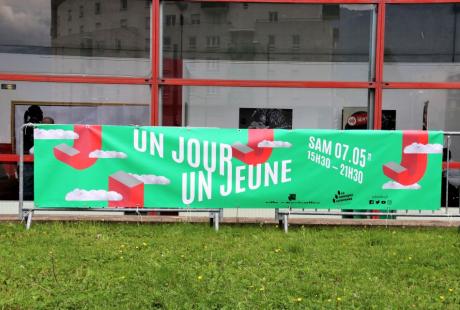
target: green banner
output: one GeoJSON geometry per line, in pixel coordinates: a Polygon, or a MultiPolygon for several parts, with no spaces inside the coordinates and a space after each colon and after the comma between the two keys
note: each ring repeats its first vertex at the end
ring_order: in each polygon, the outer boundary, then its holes
{"type": "Polygon", "coordinates": [[[84,125],[39,125],[35,130],[35,207],[50,207],[211,208],[278,208],[388,210],[435,210],[440,208],[443,141],[443,132],[411,131],[368,131],[245,129],[111,126],[84,125]]]}

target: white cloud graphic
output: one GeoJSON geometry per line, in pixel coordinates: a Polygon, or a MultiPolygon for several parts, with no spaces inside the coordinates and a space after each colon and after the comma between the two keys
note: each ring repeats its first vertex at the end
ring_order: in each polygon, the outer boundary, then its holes
{"type": "Polygon", "coordinates": [[[78,188],[66,194],[65,200],[68,201],[121,201],[123,198],[123,196],[117,192],[113,191],[99,190],[83,190],[78,188]]]}
{"type": "Polygon", "coordinates": [[[406,147],[405,146],[404,153],[407,154],[442,154],[443,150],[443,145],[439,144],[428,144],[412,143],[412,144],[406,147]]]}
{"type": "Polygon", "coordinates": [[[89,155],[89,158],[127,158],[127,155],[124,153],[122,152],[112,151],[94,150],[96,151],[92,151],[89,155]]]}
{"type": "Polygon", "coordinates": [[[420,185],[416,183],[411,185],[406,186],[394,181],[390,181],[384,184],[383,183],[382,189],[389,189],[400,190],[404,190],[408,189],[417,190],[421,188],[421,186],[420,185]]]}
{"type": "Polygon", "coordinates": [[[259,148],[289,148],[293,145],[291,143],[283,141],[272,141],[264,140],[258,143],[258,145],[259,148]]]}
{"type": "Polygon", "coordinates": [[[163,176],[149,175],[141,175],[133,174],[129,173],[129,175],[133,176],[133,177],[142,182],[145,184],[153,184],[166,185],[170,184],[170,180],[167,178],[163,176]]]}
{"type": "Polygon", "coordinates": [[[40,129],[36,128],[35,130],[34,128],[34,138],[37,139],[78,139],[79,135],[73,131],[68,130],[54,129],[48,130],[40,129]]]}

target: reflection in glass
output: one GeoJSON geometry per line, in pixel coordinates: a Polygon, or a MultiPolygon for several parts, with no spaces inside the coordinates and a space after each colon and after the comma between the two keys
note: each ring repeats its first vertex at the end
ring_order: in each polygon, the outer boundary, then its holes
{"type": "MultiPolygon", "coordinates": [[[[123,125],[148,125],[150,120],[150,94],[148,86],[140,85],[108,85],[45,83],[39,83],[17,82],[15,90],[4,91],[0,92],[0,118],[0,153],[18,153],[19,147],[20,128],[24,122],[43,123],[53,121],[58,124],[100,124],[123,125]]],[[[18,190],[16,168],[15,164],[0,163],[0,199],[16,199],[18,190]]],[[[31,199],[33,191],[33,167],[29,164],[25,171],[25,193],[27,199],[31,199]]],[[[29,142],[24,149],[25,153],[29,154],[33,144],[29,142]]]]}
{"type": "Polygon", "coordinates": [[[399,4],[397,5],[388,5],[386,13],[385,42],[385,68],[384,73],[386,81],[460,81],[459,53],[460,49],[460,23],[458,22],[460,10],[460,4],[399,4]]]}
{"type": "Polygon", "coordinates": [[[358,107],[362,110],[367,111],[367,90],[349,89],[319,89],[277,88],[249,88],[227,87],[191,87],[169,86],[163,90],[162,107],[163,125],[173,126],[211,127],[230,128],[265,127],[288,128],[311,128],[340,129],[344,128],[342,116],[345,110],[350,107],[358,107]]]}
{"type": "Polygon", "coordinates": [[[145,7],[145,1],[137,0],[118,1],[108,0],[36,0],[32,1],[22,0],[0,0],[0,70],[10,72],[71,73],[136,75],[146,75],[148,71],[148,59],[151,51],[145,46],[146,39],[150,39],[150,27],[146,27],[145,20],[150,17],[150,10],[145,7]]]}
{"type": "Polygon", "coordinates": [[[368,80],[370,35],[373,5],[336,5],[287,4],[190,2],[178,1],[165,1],[163,5],[163,57],[165,77],[251,79],[292,80],[368,80]],[[208,65],[213,62],[217,63],[218,68],[209,71],[208,65]]]}

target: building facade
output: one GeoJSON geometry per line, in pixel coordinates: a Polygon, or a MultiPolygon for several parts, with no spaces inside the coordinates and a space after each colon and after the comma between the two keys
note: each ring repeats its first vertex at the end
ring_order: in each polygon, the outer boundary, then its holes
{"type": "MultiPolygon", "coordinates": [[[[282,128],[375,129],[421,129],[455,131],[460,130],[460,115],[459,16],[460,6],[456,1],[361,0],[327,1],[247,1],[71,0],[0,0],[0,179],[0,207],[8,200],[17,200],[18,184],[17,177],[18,141],[25,114],[31,105],[39,105],[44,115],[51,117],[58,123],[122,124],[243,128],[252,125],[247,116],[277,110],[287,114],[282,128]],[[365,115],[357,125],[356,115],[365,115]]],[[[453,160],[460,160],[460,142],[453,138],[451,155],[453,160]]]]}

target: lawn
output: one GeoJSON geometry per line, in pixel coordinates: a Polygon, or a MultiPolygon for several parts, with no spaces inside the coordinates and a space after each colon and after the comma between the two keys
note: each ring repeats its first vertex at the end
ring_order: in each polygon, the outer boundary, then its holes
{"type": "Polygon", "coordinates": [[[130,309],[149,308],[198,308],[202,309],[223,308],[233,309],[302,308],[375,308],[380,309],[435,308],[460,309],[460,232],[456,229],[448,229],[317,227],[292,227],[287,235],[273,226],[237,226],[223,225],[218,233],[203,224],[147,224],[143,225],[106,223],[35,223],[29,232],[20,224],[0,223],[0,309],[71,308],[75,309],[112,308],[130,309]]]}

